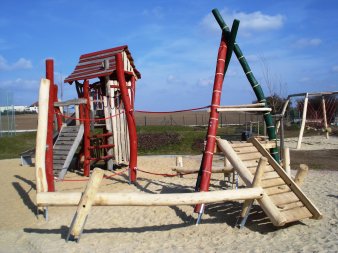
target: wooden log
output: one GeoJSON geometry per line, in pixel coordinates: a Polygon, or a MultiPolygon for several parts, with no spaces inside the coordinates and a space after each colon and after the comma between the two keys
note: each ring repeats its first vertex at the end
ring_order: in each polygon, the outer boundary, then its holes
{"type": "MultiPolygon", "coordinates": [[[[75,105],[75,118],[78,119],[80,118],[79,105],[75,105]]],[[[80,125],[80,120],[75,120],[76,122],[76,126],[80,125]]]]}
{"type": "Polygon", "coordinates": [[[46,141],[47,139],[47,127],[48,111],[49,97],[50,81],[47,79],[41,79],[39,93],[39,104],[38,119],[38,123],[36,141],[35,165],[36,169],[35,175],[36,177],[36,189],[37,193],[43,192],[47,192],[48,189],[45,168],[46,141]]]}
{"type": "Polygon", "coordinates": [[[291,177],[291,173],[290,160],[290,149],[287,147],[285,147],[283,151],[284,153],[284,159],[283,163],[284,165],[284,169],[286,173],[289,177],[291,177]]]}
{"type": "Polygon", "coordinates": [[[104,174],[103,170],[99,169],[100,168],[95,168],[92,174],[84,192],[79,202],[78,207],[76,212],[71,226],[69,231],[69,235],[72,235],[74,238],[79,237],[83,229],[84,225],[93,203],[100,184],[101,184],[104,174]]]}
{"type": "MultiPolygon", "coordinates": [[[[184,193],[162,194],[131,193],[97,193],[92,205],[101,206],[169,206],[188,205],[214,203],[219,202],[240,200],[253,199],[260,199],[263,193],[263,189],[259,187],[254,188],[249,188],[233,190],[204,192],[184,193]]],[[[38,206],[71,206],[78,205],[82,194],[81,192],[47,192],[45,193],[41,193],[37,195],[37,202],[38,206]]]]}
{"type": "Polygon", "coordinates": [[[327,118],[326,111],[325,98],[326,97],[322,96],[322,107],[323,115],[324,127],[326,134],[326,139],[329,139],[329,132],[327,131],[328,127],[327,118]]]}
{"type": "Polygon", "coordinates": [[[267,107],[261,108],[253,108],[249,107],[237,108],[224,108],[221,107],[217,108],[217,111],[220,112],[271,112],[272,109],[270,108],[265,108],[267,107]]]}
{"type": "MultiPolygon", "coordinates": [[[[243,162],[239,159],[237,155],[229,143],[225,140],[217,139],[217,144],[222,151],[227,157],[244,182],[247,186],[251,185],[253,181],[253,177],[249,170],[246,167],[243,162]]],[[[285,224],[286,220],[284,216],[280,212],[277,207],[273,204],[271,200],[265,192],[262,198],[258,200],[259,203],[264,211],[270,219],[275,226],[281,226],[285,224]]]]}
{"type": "Polygon", "coordinates": [[[245,107],[249,108],[264,107],[265,107],[265,103],[255,103],[251,104],[247,104],[237,105],[232,105],[220,106],[220,108],[241,108],[245,107]]]}
{"type": "MultiPolygon", "coordinates": [[[[284,117],[287,107],[290,101],[290,100],[289,96],[288,98],[285,102],[283,106],[281,114],[283,118],[284,117]]],[[[276,128],[276,133],[278,133],[280,125],[280,121],[277,121],[276,128]]]]}
{"type": "MultiPolygon", "coordinates": [[[[256,187],[260,186],[262,177],[264,173],[265,168],[267,163],[267,159],[265,157],[261,157],[259,161],[255,176],[254,177],[252,185],[252,187],[256,187]]],[[[243,206],[241,216],[242,218],[246,216],[248,211],[249,206],[251,206],[253,202],[253,200],[246,200],[243,204],[243,206]]]]}
{"type": "Polygon", "coordinates": [[[183,160],[182,156],[177,156],[176,159],[176,166],[180,168],[184,167],[183,166],[183,160]]]}
{"type": "Polygon", "coordinates": [[[301,128],[299,133],[298,142],[297,140],[297,145],[296,149],[300,149],[304,131],[306,120],[307,111],[308,101],[308,93],[306,93],[304,100],[303,112],[302,117],[301,128]]]}
{"type": "Polygon", "coordinates": [[[302,185],[308,173],[308,166],[305,164],[300,164],[300,166],[295,176],[294,181],[299,187],[302,185]]]}
{"type": "MultiPolygon", "coordinates": [[[[215,168],[216,167],[212,168],[212,173],[223,173],[228,174],[234,172],[233,167],[229,167],[215,168]]],[[[190,173],[198,173],[199,171],[199,169],[191,169],[176,167],[178,168],[173,168],[172,170],[177,172],[178,173],[183,173],[181,174],[190,173]]]]}
{"type": "Polygon", "coordinates": [[[300,188],[297,185],[285,172],[275,160],[263,146],[254,138],[249,139],[249,141],[253,143],[260,152],[266,157],[267,157],[270,164],[284,181],[297,196],[302,202],[309,210],[312,214],[314,219],[321,219],[322,215],[315,205],[311,202],[311,200],[307,198],[300,188]]]}

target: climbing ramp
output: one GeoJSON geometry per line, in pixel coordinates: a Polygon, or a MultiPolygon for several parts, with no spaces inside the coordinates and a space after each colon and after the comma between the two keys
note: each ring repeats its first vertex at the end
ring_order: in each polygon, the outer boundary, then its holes
{"type": "Polygon", "coordinates": [[[54,152],[53,153],[53,160],[54,176],[59,179],[63,179],[68,169],[78,147],[81,142],[84,133],[84,129],[83,124],[76,126],[68,126],[64,125],[61,130],[55,143],[53,147],[54,152]]]}
{"type": "Polygon", "coordinates": [[[217,143],[218,148],[225,154],[226,160],[227,158],[241,178],[248,187],[252,186],[253,179],[257,169],[258,161],[262,156],[266,157],[268,162],[262,177],[261,186],[264,191],[264,195],[262,199],[258,201],[263,210],[275,226],[282,226],[288,223],[301,220],[308,218],[321,219],[322,215],[319,211],[292,179],[287,175],[283,169],[274,159],[270,154],[268,150],[273,144],[270,142],[265,141],[261,143],[258,139],[252,138],[247,142],[235,142],[229,143],[228,141],[218,138],[217,143]]]}

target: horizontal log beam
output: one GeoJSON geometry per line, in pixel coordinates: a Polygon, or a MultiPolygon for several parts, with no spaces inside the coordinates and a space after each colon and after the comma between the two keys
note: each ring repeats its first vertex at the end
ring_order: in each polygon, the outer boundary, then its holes
{"type": "Polygon", "coordinates": [[[80,99],[74,99],[61,102],[54,102],[54,106],[57,107],[67,106],[74,105],[86,104],[87,103],[87,99],[83,98],[78,98],[80,99]]]}
{"type": "MultiPolygon", "coordinates": [[[[167,206],[190,205],[203,204],[238,200],[257,199],[263,198],[263,189],[259,187],[231,190],[204,192],[184,193],[162,194],[129,193],[97,193],[92,205],[101,206],[167,206]]],[[[80,192],[48,192],[46,193],[37,193],[37,206],[78,206],[82,193],[80,192]]]]}

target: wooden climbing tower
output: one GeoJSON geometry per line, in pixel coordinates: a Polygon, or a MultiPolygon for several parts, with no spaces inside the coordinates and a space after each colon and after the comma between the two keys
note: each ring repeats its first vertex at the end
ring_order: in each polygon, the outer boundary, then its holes
{"type": "MultiPolygon", "coordinates": [[[[122,46],[109,49],[81,55],[79,61],[74,70],[64,81],[75,87],[79,99],[59,102],[56,95],[57,89],[50,96],[50,105],[49,116],[51,120],[48,125],[48,132],[51,136],[51,146],[47,151],[52,159],[46,160],[46,170],[48,185],[53,182],[53,177],[63,178],[75,155],[83,168],[84,175],[89,176],[92,165],[103,160],[111,171],[114,165],[128,164],[130,169],[130,180],[135,181],[136,177],[137,155],[137,141],[135,121],[133,112],[134,108],[136,81],[142,77],[135,67],[133,59],[127,46],[122,46]],[[68,107],[74,107],[74,113],[66,113],[68,107]],[[58,125],[52,123],[55,115],[58,120],[58,125]]],[[[46,75],[54,87],[53,68],[53,60],[48,60],[46,75]]]]}

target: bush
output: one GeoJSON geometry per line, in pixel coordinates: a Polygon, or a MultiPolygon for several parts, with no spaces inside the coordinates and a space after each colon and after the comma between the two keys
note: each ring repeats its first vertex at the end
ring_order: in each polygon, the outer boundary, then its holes
{"type": "Polygon", "coordinates": [[[180,134],[173,132],[166,132],[164,133],[142,133],[138,134],[138,148],[142,150],[155,150],[165,146],[172,145],[180,144],[182,140],[182,136],[180,134]]]}

